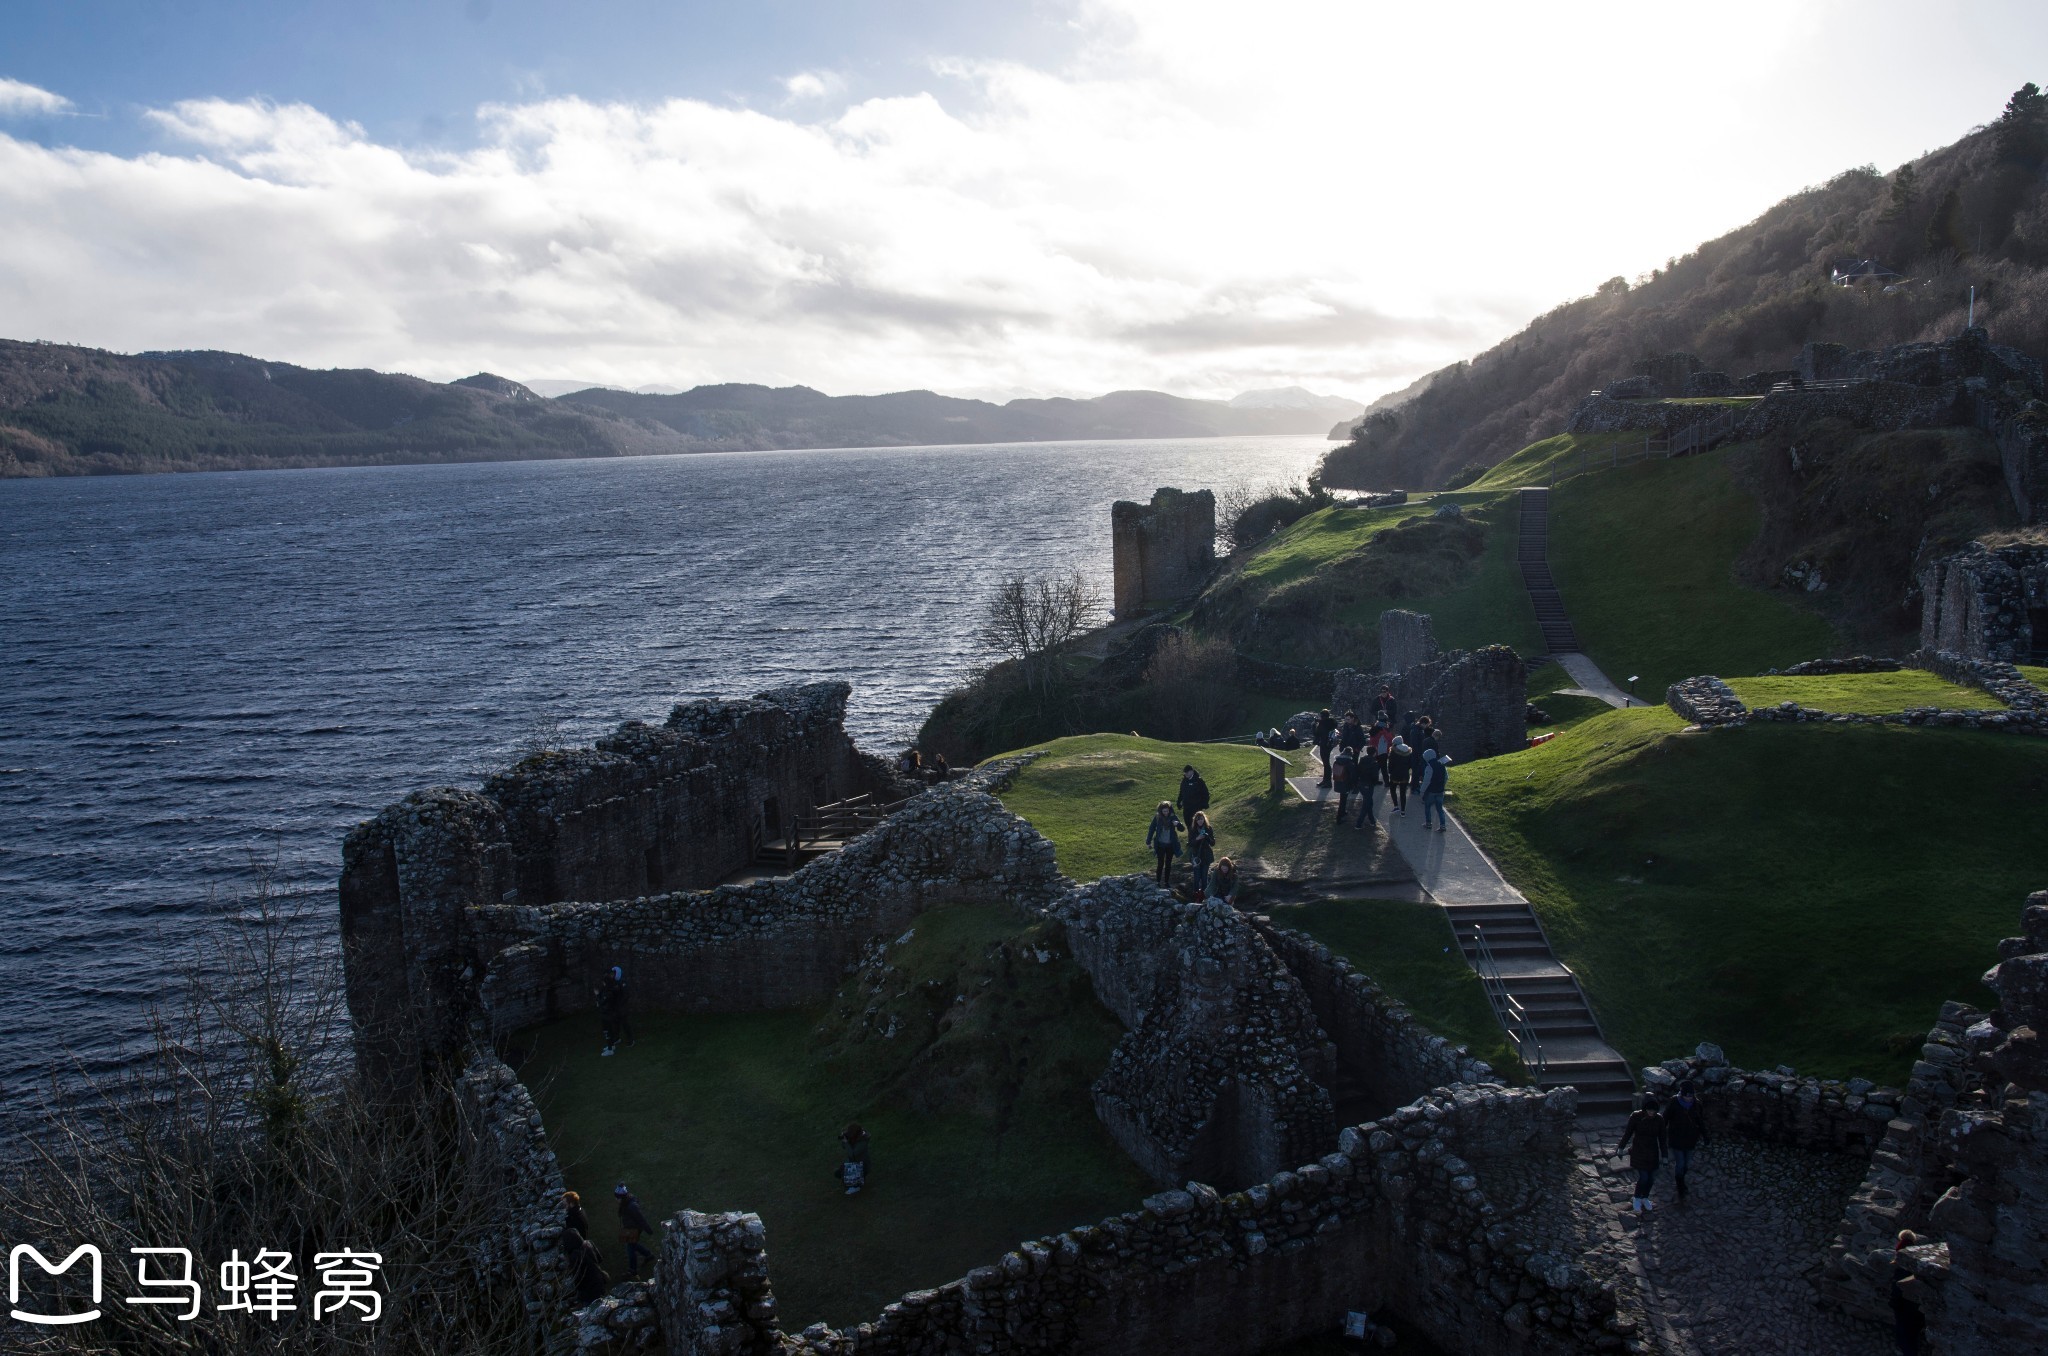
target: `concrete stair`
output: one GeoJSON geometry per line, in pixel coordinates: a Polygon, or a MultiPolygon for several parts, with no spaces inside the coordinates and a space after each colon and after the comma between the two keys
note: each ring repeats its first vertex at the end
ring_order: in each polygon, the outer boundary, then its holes
{"type": "Polygon", "coordinates": [[[1566,612],[1547,562],[1547,515],[1549,490],[1545,488],[1525,488],[1520,491],[1517,559],[1546,650],[1550,654],[1579,652],[1580,644],[1566,612]]]}

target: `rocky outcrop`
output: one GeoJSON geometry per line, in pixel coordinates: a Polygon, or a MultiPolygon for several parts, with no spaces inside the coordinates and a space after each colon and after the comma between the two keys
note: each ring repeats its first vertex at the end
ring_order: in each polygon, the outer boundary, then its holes
{"type": "Polygon", "coordinates": [[[1197,592],[1215,564],[1215,497],[1210,490],[1187,492],[1171,488],[1157,488],[1148,506],[1121,500],[1112,505],[1113,609],[1116,617],[1135,617],[1160,604],[1181,600],[1197,592]]]}

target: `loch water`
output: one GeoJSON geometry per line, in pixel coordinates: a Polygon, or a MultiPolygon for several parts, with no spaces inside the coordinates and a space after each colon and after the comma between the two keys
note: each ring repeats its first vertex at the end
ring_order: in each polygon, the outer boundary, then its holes
{"type": "Polygon", "coordinates": [[[970,636],[981,601],[1004,573],[1076,566],[1108,587],[1110,503],[1168,485],[1191,489],[1300,479],[1328,445],[1314,436],[745,453],[648,458],[0,481],[0,1123],[21,1117],[61,1068],[117,1069],[144,1033],[146,1008],[176,987],[196,924],[248,886],[258,861],[308,898],[314,920],[331,918],[341,839],[349,827],[420,786],[474,785],[543,729],[583,743],[627,718],[661,720],[674,702],[836,676],[854,684],[848,725],[865,748],[895,750],[978,660],[970,636]]]}

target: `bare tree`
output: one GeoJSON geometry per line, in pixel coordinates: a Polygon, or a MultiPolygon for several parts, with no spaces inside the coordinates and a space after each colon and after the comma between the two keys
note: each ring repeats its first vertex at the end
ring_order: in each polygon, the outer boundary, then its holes
{"type": "Polygon", "coordinates": [[[1196,740],[1219,736],[1242,714],[1243,704],[1236,688],[1236,654],[1228,642],[1215,637],[1200,638],[1183,633],[1168,636],[1158,646],[1146,670],[1145,681],[1150,700],[1149,729],[1163,739],[1196,740]]]}
{"type": "MultiPolygon", "coordinates": [[[[426,1083],[395,1104],[371,1098],[348,1068],[339,967],[330,938],[312,925],[304,898],[281,895],[266,873],[204,933],[180,1001],[152,1015],[151,1045],[135,1066],[116,1078],[59,1083],[23,1157],[0,1170],[0,1235],[65,1248],[87,1241],[101,1248],[110,1293],[91,1324],[13,1332],[21,1351],[61,1356],[107,1353],[419,1353],[459,1351],[510,1355],[530,1350],[523,1304],[480,1276],[478,1241],[511,1208],[505,1178],[469,1151],[481,1135],[447,1077],[426,1083]],[[221,1308],[220,1266],[236,1252],[245,1263],[267,1248],[291,1254],[296,1309],[275,1319],[221,1308]],[[357,1308],[313,1320],[317,1253],[376,1252],[381,1315],[368,1323],[357,1308]],[[189,1320],[180,1306],[130,1305],[119,1294],[137,1289],[132,1248],[187,1249],[201,1304],[189,1320]]],[[[144,1262],[154,1279],[176,1278],[182,1268],[169,1258],[144,1262]]]]}
{"type": "Polygon", "coordinates": [[[1028,686],[1043,697],[1055,680],[1059,655],[1073,641],[1100,621],[1104,610],[1100,592],[1076,569],[1066,573],[1035,576],[1015,574],[999,583],[986,603],[976,638],[989,649],[1019,663],[1028,686]]]}

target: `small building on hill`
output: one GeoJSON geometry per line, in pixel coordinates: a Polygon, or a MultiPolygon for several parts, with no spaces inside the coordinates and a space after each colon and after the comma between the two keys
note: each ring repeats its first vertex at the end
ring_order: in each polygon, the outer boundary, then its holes
{"type": "Polygon", "coordinates": [[[1904,275],[1873,257],[1838,263],[1831,268],[1830,281],[1837,287],[1884,288],[1904,280],[1904,275]]]}

